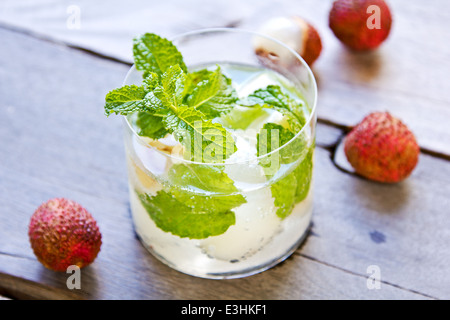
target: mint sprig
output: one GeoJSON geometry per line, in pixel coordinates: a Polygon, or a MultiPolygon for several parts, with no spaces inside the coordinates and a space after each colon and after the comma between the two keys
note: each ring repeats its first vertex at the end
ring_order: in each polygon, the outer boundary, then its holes
{"type": "Polygon", "coordinates": [[[146,33],[141,36],[134,39],[133,44],[133,53],[135,65],[137,70],[143,71],[144,79],[151,73],[154,73],[161,76],[169,67],[177,65],[185,72],[187,72],[187,68],[183,60],[183,56],[172,42],[155,34],[150,33],[146,33]]]}
{"type": "Polygon", "coordinates": [[[134,122],[139,128],[137,133],[155,139],[160,139],[165,134],[170,133],[184,146],[186,158],[193,161],[215,163],[222,162],[236,151],[235,143],[230,133],[219,123],[214,123],[210,120],[231,110],[237,99],[237,95],[231,84],[231,80],[224,76],[219,67],[213,71],[208,70],[189,74],[180,52],[170,41],[153,34],[146,34],[134,40],[133,50],[136,68],[144,72],[142,86],[128,85],[114,90],[106,95],[105,113],[108,115],[112,113],[127,115],[138,112],[138,119],[134,122]]]}

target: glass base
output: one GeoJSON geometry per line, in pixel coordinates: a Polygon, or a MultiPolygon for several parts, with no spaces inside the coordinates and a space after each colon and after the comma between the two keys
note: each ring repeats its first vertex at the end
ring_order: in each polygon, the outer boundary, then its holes
{"type": "Polygon", "coordinates": [[[231,272],[209,273],[201,273],[194,270],[190,270],[182,269],[168,261],[149,246],[143,239],[135,229],[135,233],[142,244],[150,253],[160,261],[171,268],[177,271],[188,275],[206,279],[220,280],[223,279],[233,279],[242,278],[257,274],[267,270],[277,265],[285,260],[291,256],[303,243],[306,239],[310,232],[311,227],[312,223],[310,222],[303,234],[297,242],[287,251],[282,255],[266,263],[253,267],[235,271],[231,272]]]}

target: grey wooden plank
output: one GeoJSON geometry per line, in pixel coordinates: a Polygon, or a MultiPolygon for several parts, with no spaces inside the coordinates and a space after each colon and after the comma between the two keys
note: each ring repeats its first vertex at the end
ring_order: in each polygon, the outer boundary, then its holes
{"type": "Polygon", "coordinates": [[[435,101],[429,98],[415,97],[409,96],[402,93],[397,93],[379,89],[366,88],[337,82],[329,83],[323,85],[320,95],[321,102],[319,110],[319,117],[323,120],[327,120],[341,125],[350,126],[356,125],[367,115],[372,112],[383,111],[387,111],[402,120],[412,131],[421,147],[427,149],[449,156],[448,144],[447,141],[450,141],[450,131],[445,119],[450,119],[450,110],[447,102],[435,101]]]}
{"type": "MultiPolygon", "coordinates": [[[[43,285],[34,281],[27,280],[22,277],[15,277],[8,274],[0,274],[0,279],[1,291],[13,299],[22,300],[33,300],[37,299],[58,300],[82,300],[81,296],[66,289],[60,289],[43,285]]],[[[7,298],[0,295],[0,300],[11,300],[11,298],[7,298]]]]}
{"type": "Polygon", "coordinates": [[[340,129],[320,122],[318,122],[316,126],[316,145],[325,148],[332,147],[338,144],[339,141],[343,133],[340,129]]]}
{"type": "Polygon", "coordinates": [[[7,285],[12,285],[17,292],[26,292],[29,298],[46,299],[106,299],[199,300],[286,300],[347,299],[357,300],[398,299],[426,300],[430,298],[410,291],[401,289],[389,284],[382,283],[379,289],[368,289],[366,277],[356,275],[295,254],[280,265],[263,273],[240,279],[224,280],[210,280],[191,277],[170,269],[146,253],[140,257],[140,265],[127,262],[121,265],[110,261],[109,264],[98,262],[81,270],[81,289],[69,290],[66,285],[68,275],[61,273],[56,274],[46,269],[36,261],[0,254],[0,262],[3,270],[0,274],[0,286],[9,275],[4,274],[19,274],[22,280],[12,283],[8,281],[7,285]],[[25,279],[32,279],[33,286],[25,279]]]}
{"type": "Polygon", "coordinates": [[[316,160],[316,203],[313,234],[297,253],[280,266],[254,277],[220,282],[218,287],[212,281],[185,276],[168,268],[149,255],[135,238],[128,209],[125,168],[119,121],[104,118],[102,111],[104,93],[115,85],[119,85],[126,70],[123,66],[0,29],[0,35],[7,45],[0,55],[1,76],[0,95],[0,134],[2,138],[0,172],[0,214],[2,218],[0,240],[0,272],[61,289],[65,286],[66,275],[48,271],[36,261],[29,246],[26,231],[29,218],[38,204],[54,196],[63,196],[75,199],[88,208],[97,219],[104,236],[104,246],[96,262],[83,272],[88,288],[80,295],[90,298],[150,298],[154,299],[189,298],[277,298],[281,299],[312,298],[444,298],[448,296],[448,276],[442,270],[448,259],[445,209],[448,203],[444,190],[448,182],[439,175],[449,170],[449,163],[428,156],[408,184],[388,187],[367,182],[342,173],[331,163],[328,151],[318,148],[316,160]],[[366,269],[373,264],[380,265],[384,290],[366,290],[366,269]],[[370,236],[375,230],[384,234],[387,241],[375,243],[372,239],[384,239],[377,234],[370,236]],[[424,240],[426,245],[410,248],[411,243],[420,243],[424,240]],[[9,60],[14,55],[20,63],[9,60]],[[429,209],[433,214],[423,215],[429,209]],[[425,278],[432,273],[437,277],[425,278]]]}
{"type": "MultiPolygon", "coordinates": [[[[306,255],[311,255],[320,260],[359,273],[364,273],[369,264],[380,266],[384,281],[434,297],[445,299],[450,298],[450,280],[447,275],[450,254],[448,247],[450,224],[447,218],[450,204],[448,186],[450,182],[450,162],[422,154],[418,165],[410,177],[401,183],[389,185],[369,181],[340,170],[331,170],[335,165],[330,161],[318,162],[316,174],[316,197],[324,200],[316,202],[316,212],[313,231],[317,238],[314,242],[310,241],[302,253],[306,255]]],[[[335,162],[345,170],[352,171],[342,152],[342,147],[338,147],[335,162]]]]}

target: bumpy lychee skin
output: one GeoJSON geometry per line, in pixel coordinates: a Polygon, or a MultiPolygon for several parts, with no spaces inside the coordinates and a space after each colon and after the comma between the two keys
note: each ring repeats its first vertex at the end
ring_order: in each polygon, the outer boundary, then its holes
{"type": "Polygon", "coordinates": [[[66,271],[68,266],[75,265],[82,268],[92,263],[98,255],[102,244],[100,231],[95,220],[89,212],[76,202],[62,198],[56,198],[48,201],[40,206],[31,217],[28,234],[32,249],[40,262],[46,267],[55,271],[66,271]]]}
{"type": "Polygon", "coordinates": [[[368,51],[373,50],[380,46],[386,39],[390,33],[392,22],[392,17],[390,9],[384,0],[336,0],[333,5],[329,15],[329,26],[337,38],[347,47],[355,51],[368,51]],[[374,8],[379,8],[379,26],[372,24],[377,21],[372,19],[378,11],[372,11],[370,6],[377,6],[374,8]]]}
{"type": "Polygon", "coordinates": [[[358,174],[371,180],[387,183],[394,183],[399,182],[408,177],[417,165],[420,151],[419,147],[413,134],[404,123],[387,112],[376,112],[367,116],[345,137],[344,148],[347,159],[358,174]]]}

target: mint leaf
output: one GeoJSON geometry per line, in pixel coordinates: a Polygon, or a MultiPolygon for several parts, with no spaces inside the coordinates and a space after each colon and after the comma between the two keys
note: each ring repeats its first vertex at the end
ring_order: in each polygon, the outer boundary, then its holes
{"type": "Polygon", "coordinates": [[[304,159],[295,170],[294,173],[297,179],[297,184],[295,202],[296,203],[303,201],[307,197],[311,184],[313,168],[314,146],[313,144],[304,159]]]}
{"type": "Polygon", "coordinates": [[[195,191],[202,190],[211,193],[229,194],[239,191],[234,185],[234,181],[227,176],[222,166],[201,165],[197,164],[193,165],[177,164],[171,167],[168,174],[170,183],[186,190],[195,191]]]}
{"type": "MultiPolygon", "coordinates": [[[[235,103],[238,99],[237,93],[233,87],[231,80],[222,74],[220,67],[218,67],[215,71],[208,74],[205,73],[197,74],[204,78],[200,81],[199,81],[187,98],[187,104],[191,107],[198,109],[209,119],[215,118],[232,110],[235,103]]],[[[194,81],[200,78],[193,78],[194,81]]]]}
{"type": "Polygon", "coordinates": [[[281,179],[271,185],[271,192],[274,199],[274,203],[277,208],[277,215],[283,219],[291,213],[295,204],[305,199],[309,191],[312,172],[312,158],[314,147],[310,147],[308,151],[306,140],[301,137],[291,140],[296,136],[288,129],[280,125],[271,123],[266,123],[257,137],[258,143],[258,155],[263,155],[270,152],[275,148],[286,145],[278,151],[277,151],[260,160],[260,164],[264,169],[268,178],[272,178],[274,174],[278,171],[282,164],[288,164],[303,158],[302,162],[298,164],[294,170],[281,179]],[[304,152],[308,152],[305,156],[301,157],[304,152]],[[272,145],[275,140],[277,145],[272,145]]]}
{"type": "MultiPolygon", "coordinates": [[[[304,152],[307,145],[306,139],[301,136],[294,139],[296,134],[281,125],[272,123],[265,123],[257,137],[257,157],[271,152],[273,153],[267,158],[272,161],[276,160],[280,164],[288,164],[296,161],[301,155],[304,152]],[[273,151],[282,148],[274,153],[273,151]]],[[[278,170],[279,166],[274,169],[278,170]]],[[[270,161],[266,160],[264,163],[270,161]]]]}
{"type": "Polygon", "coordinates": [[[170,186],[166,185],[164,190],[158,192],[155,196],[139,195],[142,203],[158,227],[165,231],[181,237],[187,237],[193,239],[200,239],[224,233],[229,227],[235,223],[235,215],[232,209],[247,202],[241,194],[235,194],[238,190],[231,179],[223,172],[224,168],[205,165],[196,165],[176,164],[171,167],[168,174],[170,186]]]}
{"type": "Polygon", "coordinates": [[[134,85],[128,85],[109,92],[106,96],[105,101],[106,101],[105,108],[105,114],[109,115],[113,113],[118,114],[126,115],[146,108],[145,103],[143,100],[148,92],[144,88],[134,85]]]}
{"type": "Polygon", "coordinates": [[[240,129],[244,130],[248,128],[251,124],[260,118],[268,116],[268,112],[264,109],[261,106],[257,105],[253,107],[244,107],[237,105],[229,112],[221,116],[220,120],[222,124],[229,128],[234,129],[240,129]]]}
{"type": "Polygon", "coordinates": [[[275,183],[271,187],[271,192],[274,199],[274,204],[277,208],[276,214],[282,219],[288,216],[292,211],[295,204],[296,191],[297,185],[297,179],[295,174],[291,173],[286,176],[275,183]]]}
{"type": "Polygon", "coordinates": [[[200,69],[202,70],[197,70],[186,74],[185,91],[184,96],[188,96],[200,82],[204,80],[208,80],[210,76],[213,72],[211,70],[205,69],[200,69]]]}
{"type": "Polygon", "coordinates": [[[105,114],[109,115],[112,113],[126,115],[139,111],[143,111],[154,114],[160,113],[164,113],[162,102],[156,99],[152,91],[158,85],[159,77],[153,73],[149,73],[148,78],[145,79],[142,86],[131,85],[127,85],[117,89],[113,90],[106,95],[105,102],[105,114]]]}
{"type": "MultiPolygon", "coordinates": [[[[197,108],[201,105],[209,100],[216,95],[220,87],[220,83],[222,76],[219,66],[214,72],[210,72],[207,74],[201,74],[207,78],[205,78],[198,82],[197,82],[195,86],[191,86],[192,91],[189,95],[187,99],[187,103],[190,107],[197,108]]],[[[199,79],[193,78],[194,82],[199,79]]]]}
{"type": "Polygon", "coordinates": [[[277,208],[277,215],[283,219],[289,215],[290,215],[295,205],[296,204],[304,200],[307,196],[310,188],[312,175],[312,166],[313,148],[311,148],[307,155],[299,165],[292,172],[276,182],[271,187],[271,192],[274,199],[274,203],[277,208]]]}
{"type": "Polygon", "coordinates": [[[167,70],[161,77],[161,83],[154,88],[153,93],[161,102],[168,110],[174,111],[182,104],[184,88],[185,74],[179,65],[170,66],[167,70]]]}
{"type": "MultiPolygon", "coordinates": [[[[166,232],[169,232],[182,238],[201,239],[222,234],[227,231],[230,226],[235,224],[235,217],[234,212],[230,210],[224,211],[211,210],[207,212],[201,212],[179,200],[171,194],[165,191],[161,190],[154,196],[150,196],[146,194],[138,194],[142,204],[149,214],[152,219],[159,228],[166,232]]],[[[197,203],[202,203],[209,202],[208,197],[197,195],[191,195],[197,203]]]]}
{"type": "Polygon", "coordinates": [[[187,68],[183,60],[182,54],[178,50],[174,44],[170,41],[155,34],[147,33],[133,40],[133,52],[136,69],[144,72],[144,79],[152,72],[158,75],[162,75],[170,66],[179,65],[184,72],[187,72],[187,68]]]}
{"type": "Polygon", "coordinates": [[[207,213],[230,212],[231,209],[237,207],[246,202],[245,198],[241,195],[214,195],[210,196],[202,195],[194,195],[190,192],[187,192],[179,190],[173,190],[172,192],[173,196],[185,205],[191,208],[196,212],[205,214],[207,213]]]}
{"type": "Polygon", "coordinates": [[[149,113],[145,112],[138,112],[136,122],[136,127],[138,128],[137,133],[138,135],[147,137],[151,138],[155,140],[162,138],[166,136],[168,132],[165,127],[161,117],[153,115],[149,113]]]}
{"type": "Polygon", "coordinates": [[[237,150],[231,134],[221,125],[210,120],[206,121],[203,119],[204,115],[200,112],[187,106],[181,105],[174,110],[169,111],[167,116],[163,120],[167,128],[170,129],[175,138],[187,148],[187,152],[191,155],[190,159],[199,162],[209,162],[214,163],[221,162],[237,150]]]}
{"type": "Polygon", "coordinates": [[[313,165],[313,146],[311,148],[301,163],[289,174],[272,185],[271,188],[272,195],[275,199],[274,203],[277,208],[277,215],[283,219],[291,213],[295,205],[296,204],[302,201],[307,197],[311,184],[313,165]]]}
{"type": "Polygon", "coordinates": [[[270,85],[266,88],[257,90],[246,98],[241,100],[239,104],[246,106],[252,106],[259,105],[265,108],[272,108],[286,116],[292,132],[299,132],[306,122],[303,110],[303,103],[290,97],[278,86],[274,85],[270,85]]]}
{"type": "Polygon", "coordinates": [[[169,67],[162,77],[161,84],[155,88],[154,94],[166,108],[166,115],[163,119],[166,128],[173,134],[176,139],[186,147],[188,153],[194,161],[215,163],[222,161],[236,151],[234,140],[229,132],[221,125],[205,119],[204,114],[194,108],[182,104],[183,98],[185,74],[178,65],[174,67],[169,67]]]}
{"type": "MultiPolygon", "coordinates": [[[[221,162],[237,150],[232,136],[221,124],[211,122],[205,114],[191,106],[183,104],[186,96],[185,87],[186,76],[179,65],[168,67],[166,72],[160,76],[155,73],[149,73],[142,86],[125,86],[109,93],[106,98],[105,112],[109,114],[113,112],[125,115],[136,112],[144,112],[149,115],[140,113],[135,124],[139,127],[138,133],[152,138],[161,137],[170,132],[186,148],[189,159],[200,162],[221,162]]],[[[200,81],[194,88],[198,100],[202,94],[207,95],[209,85],[214,85],[213,83],[200,81]]],[[[221,84],[219,69],[216,73],[210,73],[217,77],[217,83],[221,84]]],[[[218,90],[214,90],[217,95],[218,90]]]]}
{"type": "Polygon", "coordinates": [[[172,194],[186,205],[200,212],[207,212],[212,211],[225,212],[241,205],[247,201],[241,194],[237,194],[238,190],[234,185],[234,181],[229,178],[223,171],[224,167],[217,167],[206,165],[194,165],[190,166],[182,164],[173,166],[169,172],[169,178],[171,183],[176,187],[171,188],[172,194]],[[202,193],[201,197],[196,196],[195,193],[202,193]]]}

